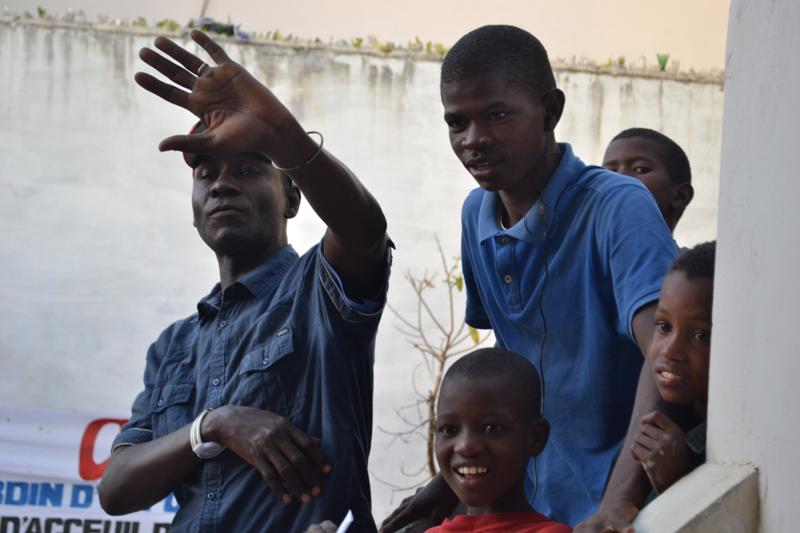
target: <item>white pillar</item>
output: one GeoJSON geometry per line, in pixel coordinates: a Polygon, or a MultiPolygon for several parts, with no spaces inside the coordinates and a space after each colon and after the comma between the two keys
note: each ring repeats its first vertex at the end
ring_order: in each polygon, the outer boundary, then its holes
{"type": "Polygon", "coordinates": [[[761,531],[792,531],[800,521],[798,501],[800,417],[798,392],[800,371],[800,223],[800,172],[797,165],[800,152],[800,2],[796,0],[733,0],[731,9],[728,35],[719,214],[710,395],[709,460],[719,463],[752,464],[760,471],[761,531]]]}
{"type": "Polygon", "coordinates": [[[800,519],[799,491],[800,385],[800,248],[800,171],[796,160],[800,154],[800,0],[733,0],[729,20],[723,133],[709,409],[708,463],[674,486],[642,513],[637,521],[637,531],[746,531],[781,532],[798,530],[800,519]],[[758,469],[758,492],[751,471],[758,469]],[[705,498],[686,498],[691,494],[705,494],[705,498]],[[687,519],[687,508],[694,516],[687,519]]]}

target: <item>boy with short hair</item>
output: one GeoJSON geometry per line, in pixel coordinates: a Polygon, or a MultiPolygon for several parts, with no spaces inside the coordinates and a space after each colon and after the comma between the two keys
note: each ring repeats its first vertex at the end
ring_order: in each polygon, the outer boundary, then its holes
{"type": "MultiPolygon", "coordinates": [[[[648,372],[642,372],[643,353],[653,333],[653,314],[663,276],[678,250],[652,196],[641,183],[583,163],[566,143],[557,143],[554,131],[563,111],[566,96],[558,89],[544,46],[530,33],[512,26],[484,26],[465,35],[450,49],[441,66],[441,96],[452,149],[479,186],[468,195],[462,209],[462,266],[467,296],[466,322],[473,327],[493,330],[499,346],[522,355],[536,367],[543,380],[542,409],[551,426],[550,445],[528,464],[525,486],[529,502],[539,511],[566,524],[577,524],[597,509],[628,428],[636,397],[637,413],[664,408],[648,372]]],[[[390,533],[415,520],[438,518],[455,499],[446,483],[437,476],[425,489],[406,501],[384,522],[382,530],[390,533]]],[[[629,453],[623,454],[621,479],[646,478],[629,453]]]]}
{"type": "Polygon", "coordinates": [[[602,166],[611,171],[638,179],[646,186],[653,196],[671,232],[674,232],[676,226],[685,209],[694,197],[694,190],[691,184],[691,170],[689,160],[681,147],[666,135],[648,128],[629,128],[616,135],[609,144],[604,155],[602,166]]]}
{"type": "Polygon", "coordinates": [[[656,493],[661,493],[682,477],[705,461],[705,445],[710,345],[711,339],[715,242],[711,241],[682,252],[671,266],[664,280],[655,316],[656,330],[647,355],[659,393],[666,403],[691,406],[687,419],[677,422],[657,410],[641,418],[641,426],[632,451],[633,458],[642,465],[656,493]]]}
{"type": "Polygon", "coordinates": [[[567,533],[571,529],[534,511],[524,494],[525,472],[529,459],[541,452],[547,442],[550,424],[541,416],[539,377],[534,367],[519,355],[495,347],[475,351],[459,359],[448,371],[444,378],[437,405],[435,449],[441,474],[466,508],[468,513],[444,521],[442,525],[429,529],[428,533],[472,532],[567,533]]]}

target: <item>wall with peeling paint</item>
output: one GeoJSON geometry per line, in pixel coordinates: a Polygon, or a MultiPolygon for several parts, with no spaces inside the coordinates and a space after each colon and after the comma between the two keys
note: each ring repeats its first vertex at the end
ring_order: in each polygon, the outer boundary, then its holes
{"type": "MultiPolygon", "coordinates": [[[[0,325],[0,403],[57,408],[127,410],[140,385],[146,347],[167,323],[193,312],[194,303],[207,292],[216,279],[216,262],[193,231],[189,206],[190,174],[178,155],[157,153],[157,142],[168,135],[187,130],[193,118],[136,87],[131,78],[142,65],[135,54],[150,38],[132,34],[0,24],[0,181],[0,226],[4,229],[0,251],[0,297],[10,311],[0,325]]],[[[308,128],[324,131],[328,148],[349,164],[382,204],[398,247],[389,299],[398,312],[413,317],[415,301],[402,273],[438,268],[434,237],[438,233],[448,257],[459,254],[459,205],[474,183],[451,154],[438,96],[438,63],[230,44],[229,53],[269,84],[308,128]]],[[[696,198],[678,227],[677,240],[683,246],[715,237],[723,90],[717,85],[561,72],[557,80],[567,95],[567,107],[556,136],[569,141],[586,161],[598,162],[609,139],[625,126],[649,126],[666,132],[687,150],[695,172],[696,198]]],[[[399,471],[416,472],[424,459],[421,439],[406,444],[381,431],[403,429],[393,409],[415,402],[410,381],[421,359],[394,327],[399,323],[388,311],[379,334],[375,371],[375,428],[372,461],[375,515],[382,518],[399,499],[388,485],[407,486],[420,476],[407,477],[399,471]]],[[[290,241],[302,251],[322,237],[323,227],[306,204],[290,227],[290,241]]]]}

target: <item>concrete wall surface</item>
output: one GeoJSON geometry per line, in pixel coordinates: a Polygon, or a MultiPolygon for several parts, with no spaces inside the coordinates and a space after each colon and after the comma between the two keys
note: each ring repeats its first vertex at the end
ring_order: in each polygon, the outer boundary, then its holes
{"type": "Polygon", "coordinates": [[[623,55],[630,65],[644,57],[650,65],[656,65],[656,53],[667,53],[685,69],[721,69],[724,63],[724,46],[730,0],[671,0],[667,2],[632,0],[561,0],[556,4],[543,0],[495,0],[490,10],[479,0],[407,0],[400,2],[361,0],[296,0],[292,2],[256,2],[248,0],[140,0],[136,2],[107,0],[1,0],[0,7],[7,6],[13,11],[36,13],[36,6],[42,6],[51,14],[65,13],[68,9],[81,10],[93,21],[99,15],[132,20],[142,16],[152,24],[163,18],[172,18],[182,23],[203,13],[222,21],[230,20],[247,31],[274,31],[309,38],[332,39],[374,36],[381,40],[404,44],[418,37],[451,46],[463,33],[484,24],[513,23],[533,33],[543,41],[552,55],[586,57],[600,62],[623,55]]]}
{"type": "Polygon", "coordinates": [[[797,273],[800,266],[800,227],[795,216],[799,188],[796,169],[797,148],[800,144],[800,101],[797,88],[800,84],[800,64],[796,59],[800,44],[800,3],[795,0],[734,0],[730,17],[719,217],[719,243],[716,274],[713,347],[709,397],[709,460],[724,464],[753,464],[760,472],[760,532],[796,531],[800,522],[797,481],[800,476],[800,464],[797,460],[797,441],[800,436],[800,413],[797,409],[797,377],[800,373],[800,352],[796,335],[800,286],[797,273]]]}
{"type": "MultiPolygon", "coordinates": [[[[142,65],[136,51],[151,41],[149,37],[84,29],[52,28],[0,22],[0,183],[0,225],[3,229],[0,251],[0,298],[8,311],[0,326],[0,403],[38,407],[127,412],[140,386],[147,346],[168,323],[189,314],[217,279],[216,262],[193,231],[189,203],[190,173],[178,154],[156,152],[159,139],[188,130],[193,118],[138,88],[131,79],[142,65]]],[[[397,250],[389,301],[400,313],[413,318],[417,302],[402,274],[409,269],[417,274],[438,268],[434,236],[439,235],[448,258],[459,254],[459,216],[461,201],[475,184],[450,151],[438,95],[438,63],[230,44],[229,53],[271,86],[308,128],[324,131],[327,148],[350,165],[383,206],[397,250]]],[[[723,92],[721,86],[579,73],[558,73],[558,82],[568,95],[566,113],[555,133],[588,162],[598,162],[610,137],[626,126],[648,126],[664,131],[685,147],[694,167],[697,196],[678,228],[677,241],[684,246],[714,237],[723,92]]],[[[414,485],[424,460],[423,440],[413,437],[407,443],[379,430],[406,430],[393,410],[414,402],[412,376],[422,359],[395,328],[399,323],[388,310],[379,332],[375,369],[375,426],[371,466],[375,515],[382,519],[404,494],[393,489],[414,485]]],[[[302,252],[321,238],[324,228],[306,204],[290,226],[290,241],[302,252]]],[[[790,168],[785,154],[760,154],[759,163],[770,163],[770,177],[790,168]]],[[[775,199],[786,211],[765,210],[790,222],[789,194],[775,199]]],[[[738,216],[750,205],[743,201],[727,205],[727,216],[738,216]]],[[[757,357],[789,355],[776,345],[767,353],[758,345],[757,357]]],[[[786,116],[777,106],[764,110],[782,124],[786,116]]],[[[758,265],[745,249],[736,249],[745,265],[758,265]]],[[[748,147],[741,145],[738,157],[747,163],[748,147]]],[[[759,85],[775,92],[790,88],[759,85]]],[[[770,189],[776,181],[759,176],[770,189]]],[[[798,253],[781,240],[787,253],[798,253]]],[[[738,134],[752,141],[750,130],[738,134]]],[[[464,306],[461,294],[455,308],[464,306]]]]}

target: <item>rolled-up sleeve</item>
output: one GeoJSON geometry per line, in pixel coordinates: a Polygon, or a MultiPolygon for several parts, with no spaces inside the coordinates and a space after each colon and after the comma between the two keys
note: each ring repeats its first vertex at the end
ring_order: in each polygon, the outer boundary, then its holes
{"type": "Polygon", "coordinates": [[[323,288],[343,319],[348,322],[360,322],[377,318],[381,316],[385,304],[392,259],[393,242],[387,239],[386,255],[384,264],[383,281],[383,287],[378,300],[364,300],[360,302],[355,301],[346,294],[341,278],[334,268],[324,255],[321,243],[316,250],[316,263],[318,275],[323,288]]]}

